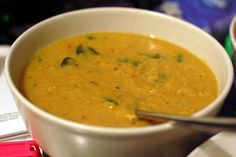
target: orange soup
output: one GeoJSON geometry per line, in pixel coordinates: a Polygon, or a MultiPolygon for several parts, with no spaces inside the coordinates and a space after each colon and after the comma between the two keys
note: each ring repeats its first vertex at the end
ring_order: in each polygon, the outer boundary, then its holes
{"type": "Polygon", "coordinates": [[[152,37],[134,34],[109,32],[95,33],[75,36],[56,41],[40,49],[35,53],[22,74],[20,82],[20,89],[24,96],[40,108],[50,113],[76,122],[94,125],[118,127],[130,127],[151,125],[150,122],[140,119],[134,113],[135,109],[141,109],[154,112],[189,116],[204,108],[216,98],[218,93],[217,81],[213,73],[205,63],[189,52],[185,49],[165,41],[152,37]]]}

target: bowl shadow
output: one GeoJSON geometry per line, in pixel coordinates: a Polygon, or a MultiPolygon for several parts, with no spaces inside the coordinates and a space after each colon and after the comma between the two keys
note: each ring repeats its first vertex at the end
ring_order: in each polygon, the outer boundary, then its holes
{"type": "Polygon", "coordinates": [[[1,56],[0,57],[0,76],[2,74],[4,67],[5,57],[1,56]]]}

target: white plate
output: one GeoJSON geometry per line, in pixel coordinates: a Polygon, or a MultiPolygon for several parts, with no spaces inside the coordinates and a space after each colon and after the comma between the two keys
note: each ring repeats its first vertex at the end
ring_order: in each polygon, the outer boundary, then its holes
{"type": "Polygon", "coordinates": [[[189,157],[236,157],[236,132],[222,132],[214,136],[192,151],[188,156],[189,157]]]}

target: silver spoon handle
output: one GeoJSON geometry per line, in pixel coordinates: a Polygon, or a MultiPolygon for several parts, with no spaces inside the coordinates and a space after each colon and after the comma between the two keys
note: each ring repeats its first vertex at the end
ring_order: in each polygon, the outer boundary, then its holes
{"type": "Polygon", "coordinates": [[[182,116],[178,116],[165,114],[150,112],[139,110],[135,110],[136,113],[139,118],[143,118],[151,120],[155,120],[154,121],[161,118],[161,119],[170,120],[176,121],[175,125],[178,126],[184,127],[188,127],[199,130],[215,133],[222,131],[236,131],[236,118],[225,118],[209,117],[195,118],[182,116]]]}

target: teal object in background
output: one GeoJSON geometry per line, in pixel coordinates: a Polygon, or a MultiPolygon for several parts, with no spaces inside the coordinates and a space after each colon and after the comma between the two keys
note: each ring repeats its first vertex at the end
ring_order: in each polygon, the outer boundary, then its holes
{"type": "Polygon", "coordinates": [[[233,56],[234,54],[233,53],[231,40],[229,35],[227,35],[225,39],[225,41],[224,46],[231,60],[233,60],[233,56]]]}

